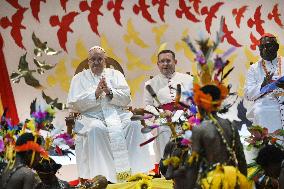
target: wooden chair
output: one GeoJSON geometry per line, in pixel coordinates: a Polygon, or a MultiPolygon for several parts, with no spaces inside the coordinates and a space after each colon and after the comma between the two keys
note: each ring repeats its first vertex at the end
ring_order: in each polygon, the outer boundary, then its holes
{"type": "MultiPolygon", "coordinates": [[[[78,119],[80,115],[80,113],[76,112],[70,112],[68,117],[65,117],[65,120],[67,129],[67,133],[71,135],[73,131],[73,127],[74,129],[76,119],[78,119]]],[[[119,71],[124,75],[124,73],[123,69],[119,63],[115,60],[113,58],[107,57],[106,60],[106,66],[107,68],[111,68],[115,69],[119,71]]],[[[84,70],[89,68],[88,63],[88,59],[83,60],[78,66],[75,71],[75,75],[80,72],[84,70]]]]}

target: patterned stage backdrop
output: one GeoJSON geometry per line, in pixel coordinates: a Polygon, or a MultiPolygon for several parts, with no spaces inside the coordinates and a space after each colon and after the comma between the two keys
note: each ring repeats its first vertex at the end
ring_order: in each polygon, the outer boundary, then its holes
{"type": "MultiPolygon", "coordinates": [[[[36,71],[32,74],[39,82],[37,89],[26,84],[22,77],[19,83],[8,83],[6,72],[1,70],[0,74],[1,93],[0,112],[7,105],[13,106],[13,95],[17,110],[20,121],[29,116],[29,105],[34,98],[41,96],[41,91],[53,98],[59,98],[59,102],[65,102],[70,82],[76,68],[80,62],[86,58],[88,49],[94,45],[100,45],[106,50],[108,55],[118,61],[124,69],[126,77],[131,89],[134,107],[141,107],[144,82],[152,75],[157,74],[156,57],[159,47],[165,47],[176,51],[178,61],[177,70],[181,72],[187,72],[196,73],[196,66],[193,54],[181,39],[188,34],[193,39],[211,36],[214,41],[218,30],[221,16],[225,16],[223,43],[217,48],[217,53],[221,54],[226,50],[233,46],[238,48],[229,57],[231,67],[235,67],[229,82],[233,84],[234,90],[243,96],[243,87],[247,70],[250,63],[258,60],[257,40],[263,33],[268,32],[275,34],[280,42],[280,54],[284,55],[283,45],[284,1],[250,0],[218,1],[210,0],[89,0],[1,0],[0,9],[0,33],[1,69],[5,69],[9,75],[18,71],[19,60],[26,53],[26,60],[30,69],[36,71]],[[50,56],[44,55],[36,57],[34,53],[35,44],[32,39],[32,32],[43,42],[47,42],[47,46],[62,52],[58,55],[50,56]],[[42,74],[37,73],[38,68],[34,62],[34,56],[38,60],[56,66],[42,74]],[[9,93],[9,86],[13,87],[9,93]]],[[[60,117],[59,125],[64,123],[64,119],[60,117]]],[[[16,111],[12,107],[10,111],[16,111]]]]}

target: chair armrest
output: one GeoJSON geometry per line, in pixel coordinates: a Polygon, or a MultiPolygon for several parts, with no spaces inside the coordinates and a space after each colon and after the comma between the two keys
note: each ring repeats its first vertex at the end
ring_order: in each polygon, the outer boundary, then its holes
{"type": "Polygon", "coordinates": [[[76,112],[70,112],[67,118],[66,116],[65,119],[67,129],[67,133],[71,135],[72,135],[73,129],[73,127],[74,129],[76,118],[77,120],[80,115],[80,113],[76,112]]]}

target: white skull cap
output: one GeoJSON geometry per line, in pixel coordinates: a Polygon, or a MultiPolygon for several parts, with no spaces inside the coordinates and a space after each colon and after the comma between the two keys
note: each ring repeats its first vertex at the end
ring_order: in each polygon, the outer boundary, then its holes
{"type": "Polygon", "coordinates": [[[102,47],[98,46],[94,46],[89,49],[89,53],[93,53],[94,51],[106,53],[104,49],[102,47]]]}

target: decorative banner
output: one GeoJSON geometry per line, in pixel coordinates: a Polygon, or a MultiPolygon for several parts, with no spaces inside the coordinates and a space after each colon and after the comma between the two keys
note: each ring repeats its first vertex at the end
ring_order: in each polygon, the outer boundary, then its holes
{"type": "Polygon", "coordinates": [[[8,111],[6,116],[9,118],[11,118],[13,124],[18,124],[19,120],[18,116],[15,102],[13,92],[11,86],[9,77],[7,69],[4,55],[3,50],[3,39],[1,33],[0,36],[0,115],[1,117],[3,113],[5,108],[8,108],[8,111]]]}

